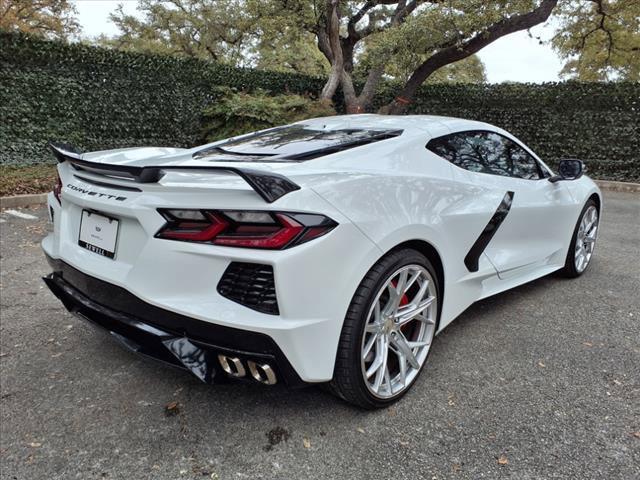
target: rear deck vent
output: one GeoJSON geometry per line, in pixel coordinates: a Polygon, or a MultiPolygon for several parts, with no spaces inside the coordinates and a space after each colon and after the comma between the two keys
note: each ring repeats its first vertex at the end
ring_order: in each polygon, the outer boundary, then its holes
{"type": "Polygon", "coordinates": [[[267,314],[278,315],[279,311],[276,296],[273,269],[271,265],[237,262],[232,262],[225,271],[217,287],[218,294],[254,310],[267,314]]]}

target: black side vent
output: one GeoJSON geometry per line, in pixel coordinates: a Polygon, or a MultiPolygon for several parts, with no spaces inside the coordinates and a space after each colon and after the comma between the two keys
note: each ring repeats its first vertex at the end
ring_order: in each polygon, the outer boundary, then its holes
{"type": "Polygon", "coordinates": [[[276,296],[273,268],[268,265],[236,262],[232,262],[225,271],[217,287],[218,294],[254,310],[267,314],[278,315],[279,311],[276,296]]]}

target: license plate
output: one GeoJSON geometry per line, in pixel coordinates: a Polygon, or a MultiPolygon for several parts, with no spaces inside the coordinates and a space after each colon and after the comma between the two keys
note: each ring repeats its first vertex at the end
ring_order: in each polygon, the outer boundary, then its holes
{"type": "Polygon", "coordinates": [[[81,220],[78,244],[82,247],[97,254],[113,259],[115,255],[117,237],[119,226],[119,220],[93,212],[83,210],[81,220]]]}

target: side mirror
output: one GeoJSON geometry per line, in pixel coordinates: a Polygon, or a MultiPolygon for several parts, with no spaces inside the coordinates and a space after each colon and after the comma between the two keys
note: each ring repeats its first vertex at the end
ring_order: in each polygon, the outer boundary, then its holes
{"type": "Polygon", "coordinates": [[[551,177],[550,176],[548,180],[553,183],[557,182],[561,180],[575,180],[581,177],[586,169],[583,162],[581,160],[573,159],[563,159],[559,161],[558,174],[551,177]]]}

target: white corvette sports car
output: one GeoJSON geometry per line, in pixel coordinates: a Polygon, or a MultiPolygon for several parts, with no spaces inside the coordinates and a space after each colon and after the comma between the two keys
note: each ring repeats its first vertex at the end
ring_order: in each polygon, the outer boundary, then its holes
{"type": "Polygon", "coordinates": [[[54,230],[41,244],[54,271],[44,281],[71,312],[104,328],[130,349],[187,369],[207,383],[241,378],[270,385],[281,382],[293,386],[322,382],[344,400],[367,408],[384,407],[405,394],[424,367],[434,336],[474,302],[558,270],[571,277],[584,273],[593,255],[602,205],[601,193],[577,160],[563,160],[556,175],[530,149],[504,130],[484,123],[444,117],[356,115],[319,118],[228,139],[192,149],[135,148],[79,154],[70,147],[51,144],[58,161],[59,183],[47,199],[54,230]]]}

